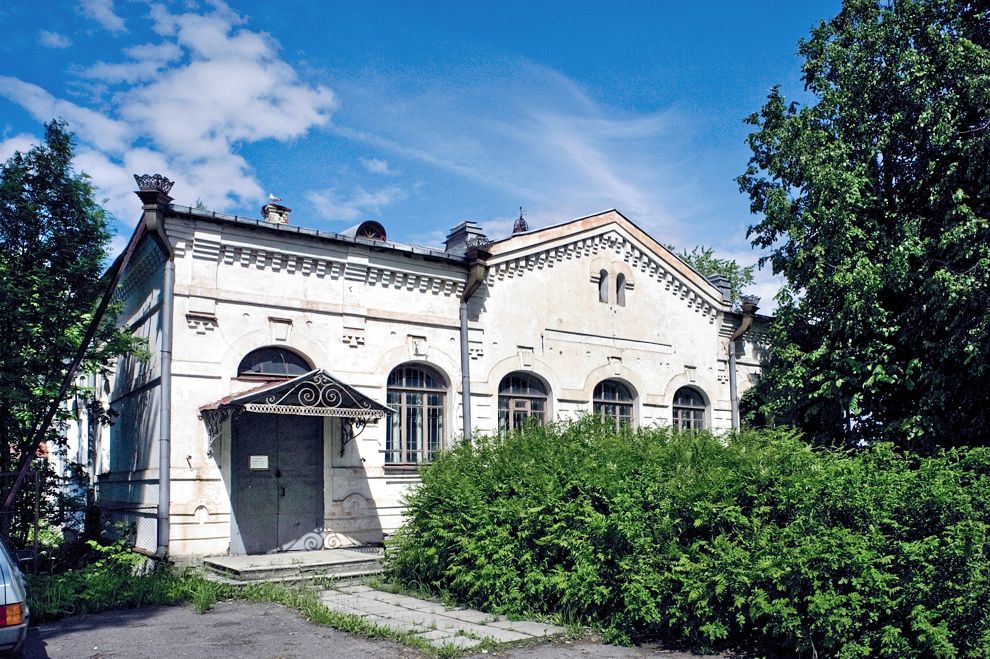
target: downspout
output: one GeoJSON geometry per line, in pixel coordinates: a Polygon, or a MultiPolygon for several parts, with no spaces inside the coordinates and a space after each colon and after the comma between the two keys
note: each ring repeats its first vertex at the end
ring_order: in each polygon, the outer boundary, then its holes
{"type": "Polygon", "coordinates": [[[469,269],[468,276],[459,306],[461,367],[462,381],[462,430],[464,439],[469,439],[472,430],[471,411],[470,368],[470,360],[468,334],[468,303],[475,292],[487,277],[488,270],[487,263],[476,255],[469,269]]]}
{"type": "Polygon", "coordinates": [[[735,432],[740,430],[740,418],[736,366],[736,341],[749,330],[753,322],[755,313],[758,308],[759,296],[743,296],[742,309],[743,318],[739,327],[731,336],[728,343],[729,377],[732,428],[735,432]]]}
{"type": "Polygon", "coordinates": [[[160,313],[161,335],[160,370],[159,459],[159,480],[157,514],[157,557],[164,558],[168,556],[170,537],[171,399],[173,325],[173,314],[175,271],[174,252],[164,229],[165,211],[172,199],[167,194],[173,183],[159,176],[157,182],[147,185],[149,177],[135,177],[141,189],[137,193],[144,204],[144,221],[149,232],[166,257],[163,272],[160,313]]]}

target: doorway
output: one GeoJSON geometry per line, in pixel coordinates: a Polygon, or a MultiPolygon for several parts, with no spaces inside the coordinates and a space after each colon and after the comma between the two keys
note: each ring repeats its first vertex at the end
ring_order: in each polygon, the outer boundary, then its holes
{"type": "Polygon", "coordinates": [[[322,531],[324,514],[324,457],[323,417],[243,412],[234,418],[232,428],[232,498],[234,521],[232,525],[231,554],[263,554],[287,551],[323,549],[322,531]]]}

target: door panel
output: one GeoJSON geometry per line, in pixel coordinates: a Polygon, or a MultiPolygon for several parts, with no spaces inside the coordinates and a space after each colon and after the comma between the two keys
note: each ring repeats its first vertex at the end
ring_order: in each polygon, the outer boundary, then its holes
{"type": "Polygon", "coordinates": [[[322,548],[322,539],[318,531],[323,526],[323,420],[319,417],[242,413],[234,421],[232,461],[234,513],[244,553],[259,554],[280,551],[322,548]]]}
{"type": "Polygon", "coordinates": [[[278,549],[283,550],[322,549],[322,535],[319,531],[323,525],[323,421],[322,417],[284,416],[280,425],[277,482],[279,488],[278,531],[278,549]]]}
{"type": "Polygon", "coordinates": [[[234,498],[234,510],[244,552],[248,554],[267,553],[276,548],[278,503],[275,486],[275,472],[277,461],[278,416],[249,413],[244,413],[235,418],[233,429],[234,449],[232,453],[234,498]],[[267,466],[262,469],[262,463],[267,459],[267,466]]]}

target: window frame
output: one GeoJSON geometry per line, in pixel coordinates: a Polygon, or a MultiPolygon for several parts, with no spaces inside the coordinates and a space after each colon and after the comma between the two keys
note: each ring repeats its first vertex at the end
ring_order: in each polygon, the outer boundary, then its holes
{"type": "Polygon", "coordinates": [[[682,432],[695,432],[707,429],[708,425],[708,406],[705,395],[695,387],[687,386],[682,386],[675,391],[671,402],[672,414],[672,424],[675,429],[682,432]],[[690,404],[678,403],[678,395],[685,391],[697,399],[701,404],[690,404]]]}
{"type": "Polygon", "coordinates": [[[512,432],[522,427],[528,418],[536,418],[541,425],[546,424],[549,417],[550,387],[540,378],[529,371],[513,371],[503,376],[499,383],[497,398],[497,417],[498,429],[500,433],[512,432]],[[513,377],[527,382],[527,392],[510,391],[513,377]],[[542,409],[533,410],[533,403],[539,401],[542,409]],[[516,412],[522,412],[521,420],[516,422],[516,412]],[[529,393],[535,389],[539,393],[529,393]]]}
{"type": "Polygon", "coordinates": [[[397,412],[387,414],[384,459],[385,467],[407,467],[430,463],[446,447],[447,435],[447,405],[449,389],[446,379],[439,370],[429,365],[413,363],[406,363],[393,368],[386,381],[386,404],[397,412]],[[414,372],[423,378],[421,383],[410,383],[406,377],[414,372]],[[411,437],[411,430],[418,430],[416,438],[411,437]],[[398,438],[394,437],[398,428],[398,438]]]}
{"type": "MultiPolygon", "coordinates": [[[[313,371],[313,367],[310,361],[303,355],[291,349],[280,346],[263,346],[250,351],[238,362],[236,378],[250,380],[268,380],[291,379],[313,371]],[[294,358],[289,360],[283,359],[282,363],[285,367],[284,372],[264,371],[252,371],[243,369],[245,364],[251,357],[266,352],[276,353],[294,358]],[[298,372],[290,372],[290,365],[304,370],[298,372]]],[[[264,363],[275,363],[275,359],[267,362],[261,362],[252,366],[252,368],[264,363]]]]}
{"type": "Polygon", "coordinates": [[[594,415],[605,421],[611,420],[614,424],[617,431],[625,425],[635,427],[636,420],[635,411],[635,405],[636,397],[633,389],[626,383],[617,379],[611,378],[600,381],[595,387],[592,396],[592,410],[594,415]],[[608,398],[604,391],[604,387],[612,387],[616,392],[623,391],[629,398],[608,398]],[[607,407],[617,408],[610,412],[607,407]],[[626,410],[625,414],[620,410],[626,410]]]}

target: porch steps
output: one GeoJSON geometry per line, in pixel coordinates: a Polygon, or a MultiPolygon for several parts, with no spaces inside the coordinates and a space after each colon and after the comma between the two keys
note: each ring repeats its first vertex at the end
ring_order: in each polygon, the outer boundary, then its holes
{"type": "Polygon", "coordinates": [[[302,581],[320,577],[339,579],[352,579],[379,574],[382,570],[381,563],[384,551],[379,547],[354,547],[356,548],[292,552],[264,555],[240,556],[217,556],[204,558],[204,567],[222,581],[230,583],[248,583],[278,581],[302,581]]]}

